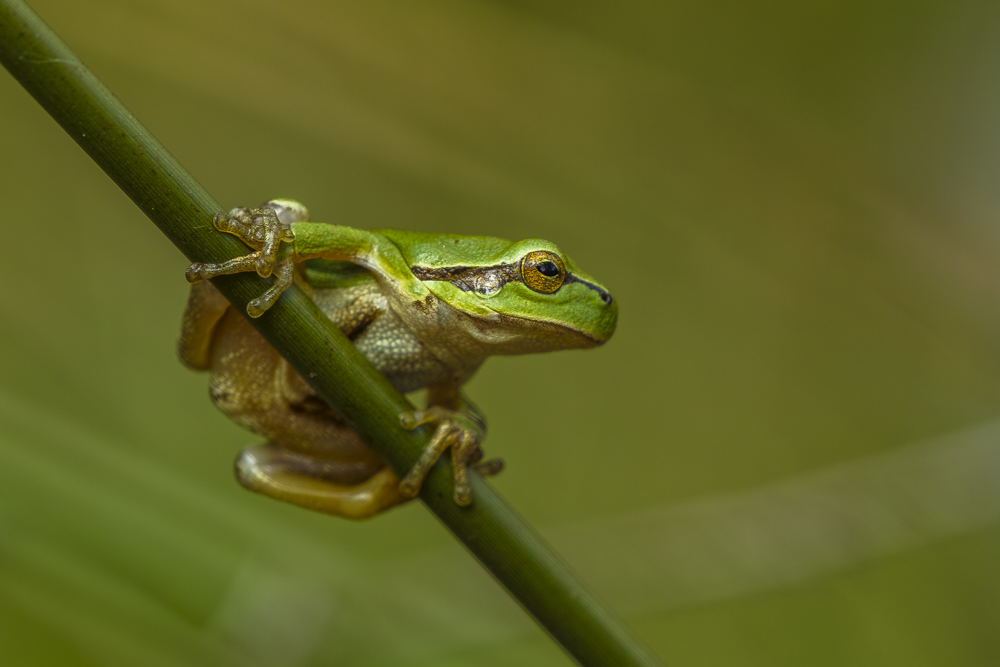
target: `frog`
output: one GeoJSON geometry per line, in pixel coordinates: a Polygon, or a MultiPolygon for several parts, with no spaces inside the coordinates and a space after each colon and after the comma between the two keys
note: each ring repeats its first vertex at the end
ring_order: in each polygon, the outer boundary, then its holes
{"type": "Polygon", "coordinates": [[[183,317],[178,350],[181,361],[192,370],[208,371],[210,400],[237,424],[265,439],[265,443],[246,447],[237,456],[234,467],[237,482],[252,491],[314,511],[354,519],[366,519],[415,498],[430,467],[449,449],[454,471],[454,502],[464,507],[473,502],[468,474],[495,475],[505,467],[501,459],[482,460],[487,419],[462,389],[488,357],[597,347],[607,342],[616,329],[618,304],[603,285],[577,267],[555,244],[537,238],[514,242],[500,238],[381,229],[364,230],[337,224],[312,222],[307,207],[294,199],[272,199],[257,207],[238,207],[214,217],[216,230],[237,236],[253,251],[220,264],[192,263],[184,274],[192,287],[183,317]],[[423,424],[433,425],[433,435],[413,467],[401,480],[360,437],[338,411],[327,405],[302,378],[209,281],[212,277],[250,271],[275,280],[263,294],[247,303],[246,316],[261,317],[293,283],[301,287],[323,312],[398,391],[405,394],[426,390],[427,406],[400,414],[401,426],[412,430],[423,424]]]}

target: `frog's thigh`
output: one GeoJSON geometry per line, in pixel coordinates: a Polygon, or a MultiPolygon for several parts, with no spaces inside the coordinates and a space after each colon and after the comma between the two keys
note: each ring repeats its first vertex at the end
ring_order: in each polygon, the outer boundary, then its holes
{"type": "Polygon", "coordinates": [[[182,362],[190,368],[201,370],[207,369],[211,361],[210,355],[212,339],[217,326],[231,305],[212,284],[206,281],[192,285],[189,297],[182,321],[182,329],[178,347],[178,352],[182,362]]]}
{"type": "Polygon", "coordinates": [[[353,485],[368,478],[384,465],[378,457],[312,390],[261,336],[232,308],[223,318],[213,345],[210,384],[210,394],[215,404],[235,422],[283,448],[322,459],[337,461],[341,467],[336,482],[353,485]]]}
{"type": "Polygon", "coordinates": [[[311,457],[270,445],[245,448],[236,459],[235,469],[237,480],[248,489],[270,497],[316,511],[354,519],[367,518],[407,500],[399,493],[399,478],[388,468],[383,468],[367,480],[355,485],[337,484],[323,477],[329,464],[311,457]]]}

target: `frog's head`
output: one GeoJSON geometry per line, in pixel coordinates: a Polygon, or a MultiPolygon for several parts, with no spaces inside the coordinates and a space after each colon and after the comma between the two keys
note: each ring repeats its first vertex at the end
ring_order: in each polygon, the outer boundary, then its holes
{"type": "Polygon", "coordinates": [[[614,332],[617,320],[617,304],[604,286],[582,271],[552,243],[537,238],[517,242],[479,237],[451,237],[434,259],[433,266],[412,265],[412,271],[434,294],[464,315],[464,329],[478,340],[490,346],[492,354],[515,354],[560,349],[587,348],[604,344],[614,332]]]}

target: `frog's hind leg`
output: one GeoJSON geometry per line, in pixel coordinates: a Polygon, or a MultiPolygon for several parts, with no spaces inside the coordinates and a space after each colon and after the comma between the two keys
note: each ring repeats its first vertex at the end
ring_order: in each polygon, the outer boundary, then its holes
{"type": "Polygon", "coordinates": [[[399,478],[388,468],[382,468],[366,481],[353,485],[335,483],[327,478],[336,476],[336,464],[268,444],[244,449],[236,459],[235,468],[237,480],[245,487],[256,492],[315,511],[356,519],[368,518],[408,499],[399,492],[399,478]]]}
{"type": "Polygon", "coordinates": [[[231,305],[224,296],[208,281],[192,285],[188,302],[182,320],[182,328],[178,346],[178,353],[181,360],[188,367],[197,370],[204,370],[210,367],[212,342],[217,326],[231,305]]]}

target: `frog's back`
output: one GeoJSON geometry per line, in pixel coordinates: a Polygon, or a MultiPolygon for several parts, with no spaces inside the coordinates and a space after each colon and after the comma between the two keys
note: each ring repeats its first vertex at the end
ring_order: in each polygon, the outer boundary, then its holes
{"type": "Polygon", "coordinates": [[[466,236],[450,234],[438,234],[386,229],[372,232],[391,240],[411,267],[417,265],[442,267],[447,266],[463,266],[490,265],[496,262],[513,243],[509,240],[500,238],[483,236],[466,236]]]}

